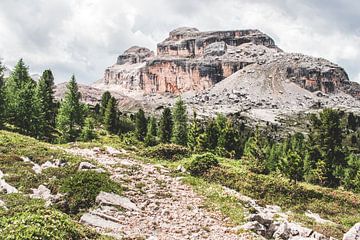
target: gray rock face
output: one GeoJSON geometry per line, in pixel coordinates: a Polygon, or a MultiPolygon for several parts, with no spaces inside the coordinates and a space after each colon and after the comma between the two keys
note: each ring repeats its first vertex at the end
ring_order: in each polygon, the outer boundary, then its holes
{"type": "Polygon", "coordinates": [[[100,192],[98,196],[96,198],[96,202],[97,202],[104,205],[118,206],[128,210],[135,211],[140,211],[140,209],[132,202],[127,198],[119,196],[119,195],[113,193],[101,192],[100,192]]]}
{"type": "Polygon", "coordinates": [[[124,52],[124,54],[120,55],[117,60],[117,64],[121,65],[127,63],[134,64],[142,62],[147,58],[154,56],[154,53],[150,50],[146,48],[142,47],[134,46],[124,52]]]}
{"type": "Polygon", "coordinates": [[[300,54],[285,53],[275,45],[274,40],[269,36],[256,29],[202,32],[195,28],[179,28],[170,32],[169,37],[157,45],[157,57],[149,49],[138,47],[132,47],[119,56],[116,64],[106,69],[104,78],[99,83],[107,85],[112,84],[120,86],[122,90],[127,89],[141,91],[147,94],[158,93],[173,93],[178,94],[192,90],[201,91],[209,88],[247,66],[254,66],[241,81],[248,76],[259,71],[274,72],[268,76],[285,82],[292,82],[309,91],[321,91],[327,93],[333,93],[339,91],[343,91],[356,97],[360,98],[360,84],[351,83],[344,69],[339,66],[324,59],[312,57],[300,54]],[[263,68],[256,68],[263,65],[263,68]]]}
{"type": "Polygon", "coordinates": [[[360,240],[360,223],[355,224],[343,237],[343,240],[360,240]]]}

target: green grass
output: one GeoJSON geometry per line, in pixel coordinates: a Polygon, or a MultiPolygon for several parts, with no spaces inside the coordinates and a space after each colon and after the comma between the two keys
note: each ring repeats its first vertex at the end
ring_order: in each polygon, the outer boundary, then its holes
{"type": "MultiPolygon", "coordinates": [[[[85,227],[78,224],[76,216],[71,216],[56,209],[57,205],[46,209],[44,201],[36,199],[31,199],[24,194],[32,193],[32,188],[36,188],[41,184],[45,185],[55,194],[59,192],[60,188],[66,193],[68,192],[65,184],[77,174],[78,164],[82,161],[87,161],[97,165],[94,161],[77,156],[69,154],[59,148],[59,145],[53,145],[39,141],[33,138],[24,136],[19,134],[5,131],[0,131],[0,169],[4,172],[6,181],[21,192],[17,194],[0,194],[0,199],[5,202],[7,209],[0,208],[0,228],[7,232],[1,232],[2,239],[34,239],[37,235],[41,239],[99,239],[108,240],[113,238],[99,235],[85,227]],[[32,168],[34,164],[22,161],[21,156],[29,157],[34,162],[40,165],[48,161],[52,162],[58,159],[66,163],[66,166],[58,168],[50,168],[43,170],[41,174],[35,174],[32,168]]],[[[80,191],[78,191],[73,195],[69,194],[65,195],[73,198],[69,200],[83,199],[88,200],[86,207],[91,207],[94,203],[93,199],[98,190],[113,190],[117,192],[121,191],[119,186],[110,180],[108,174],[103,174],[98,178],[94,178],[95,186],[102,185],[98,188],[91,184],[87,187],[88,182],[81,182],[75,185],[81,185],[80,191]],[[84,191],[89,194],[81,195],[84,191]]],[[[89,174],[93,177],[91,172],[83,174],[89,174]]]]}
{"type": "Polygon", "coordinates": [[[204,197],[204,207],[211,210],[219,210],[222,214],[230,219],[232,224],[236,225],[240,225],[244,223],[244,208],[242,204],[235,198],[224,194],[223,188],[218,184],[210,183],[202,179],[196,177],[188,176],[182,179],[183,183],[190,185],[194,190],[197,193],[204,197]]]}
{"type": "MultiPolygon", "coordinates": [[[[201,177],[190,177],[185,174],[176,173],[176,175],[185,177],[184,181],[192,186],[196,191],[218,207],[225,215],[230,217],[230,212],[220,206],[227,200],[217,196],[212,196],[212,192],[216,192],[216,188],[210,186],[226,186],[238,191],[243,194],[258,200],[259,205],[264,205],[268,204],[281,206],[284,211],[292,211],[290,217],[296,221],[319,232],[329,236],[341,238],[343,233],[353,226],[355,223],[360,222],[360,195],[350,192],[338,189],[326,188],[305,183],[300,183],[296,184],[290,183],[288,179],[275,175],[263,175],[252,173],[249,169],[247,165],[240,160],[235,160],[223,158],[219,158],[220,167],[214,168],[201,177]],[[338,225],[320,224],[315,223],[303,214],[307,210],[320,214],[320,216],[337,224],[338,225]]],[[[172,162],[154,158],[148,159],[138,156],[134,156],[138,159],[153,164],[160,164],[174,170],[180,165],[187,167],[189,166],[192,158],[184,158],[178,161],[172,162]]],[[[235,205],[237,200],[233,200],[235,205]]]]}

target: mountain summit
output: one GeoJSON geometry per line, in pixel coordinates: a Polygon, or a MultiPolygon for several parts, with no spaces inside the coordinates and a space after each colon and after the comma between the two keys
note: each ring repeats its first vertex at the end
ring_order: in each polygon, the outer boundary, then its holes
{"type": "Polygon", "coordinates": [[[178,94],[189,91],[196,91],[207,90],[219,82],[239,71],[246,68],[250,74],[254,71],[263,71],[268,79],[273,79],[268,84],[277,85],[279,81],[290,81],[311,92],[318,91],[325,93],[334,93],[342,91],[358,98],[360,97],[360,92],[357,84],[350,82],[347,73],[339,66],[324,59],[312,57],[300,54],[286,53],[277,46],[272,38],[258,30],[239,30],[202,32],[195,28],[182,27],[171,31],[168,38],[157,45],[157,52],[156,56],[150,49],[135,46],[130,48],[118,57],[116,64],[106,69],[104,76],[96,85],[116,85],[126,90],[140,90],[146,93],[169,93],[178,94]]]}

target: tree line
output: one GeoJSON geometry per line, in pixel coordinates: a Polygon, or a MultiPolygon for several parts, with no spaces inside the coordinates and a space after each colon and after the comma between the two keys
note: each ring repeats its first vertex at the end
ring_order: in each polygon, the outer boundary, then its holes
{"type": "Polygon", "coordinates": [[[192,152],[211,152],[220,156],[236,159],[240,159],[250,166],[250,170],[259,174],[280,174],[287,177],[295,182],[304,181],[330,187],[343,187],[360,193],[360,117],[353,114],[331,109],[325,109],[318,114],[311,114],[307,134],[299,133],[291,134],[279,141],[273,138],[271,134],[259,128],[253,129],[234,117],[226,117],[220,114],[213,118],[201,118],[194,112],[190,118],[184,102],[180,97],[173,108],[164,107],[161,116],[147,116],[142,108],[134,114],[121,113],[118,109],[118,102],[108,91],[103,94],[100,103],[95,106],[91,106],[81,103],[81,96],[74,76],[70,78],[63,101],[58,102],[54,99],[54,78],[51,70],[45,70],[37,83],[31,79],[28,72],[28,68],[21,59],[15,67],[11,75],[4,81],[2,73],[4,68],[0,66],[0,126],[7,122],[7,127],[24,134],[48,141],[65,143],[78,140],[89,141],[97,138],[97,129],[103,129],[122,138],[124,142],[139,143],[145,146],[152,146],[171,143],[185,146],[192,152]]]}

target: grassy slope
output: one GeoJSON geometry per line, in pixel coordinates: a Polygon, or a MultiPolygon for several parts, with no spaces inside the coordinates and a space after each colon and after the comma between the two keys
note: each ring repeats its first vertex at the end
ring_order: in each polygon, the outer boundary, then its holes
{"type": "MultiPolygon", "coordinates": [[[[0,131],[0,168],[5,175],[5,180],[21,192],[17,194],[7,194],[0,193],[0,199],[4,201],[8,209],[0,208],[0,224],[15,220],[24,221],[22,218],[28,219],[27,221],[44,218],[49,217],[49,219],[56,218],[60,221],[61,226],[64,227],[63,232],[71,230],[78,232],[80,237],[74,239],[111,239],[99,235],[84,227],[76,222],[78,216],[70,216],[54,208],[45,208],[43,200],[31,199],[24,194],[28,193],[32,193],[31,188],[37,188],[40,184],[44,184],[51,189],[54,194],[58,192],[62,181],[75,173],[79,162],[84,161],[83,158],[68,154],[52,145],[38,141],[35,139],[15,133],[4,131],[0,131]],[[40,174],[36,174],[32,169],[33,164],[23,161],[20,157],[27,156],[34,162],[41,165],[47,161],[52,161],[59,159],[67,163],[66,167],[58,168],[50,168],[45,170],[40,174]],[[24,217],[23,213],[28,214],[24,217]]],[[[21,225],[14,225],[14,229],[10,229],[15,232],[20,231],[21,225]]],[[[45,232],[47,226],[50,228],[53,226],[44,224],[43,228],[45,232]]],[[[55,236],[51,236],[52,239],[59,239],[55,236]]],[[[61,233],[62,229],[57,229],[57,232],[61,233]]],[[[25,235],[24,230],[20,234],[25,235]]]]}

